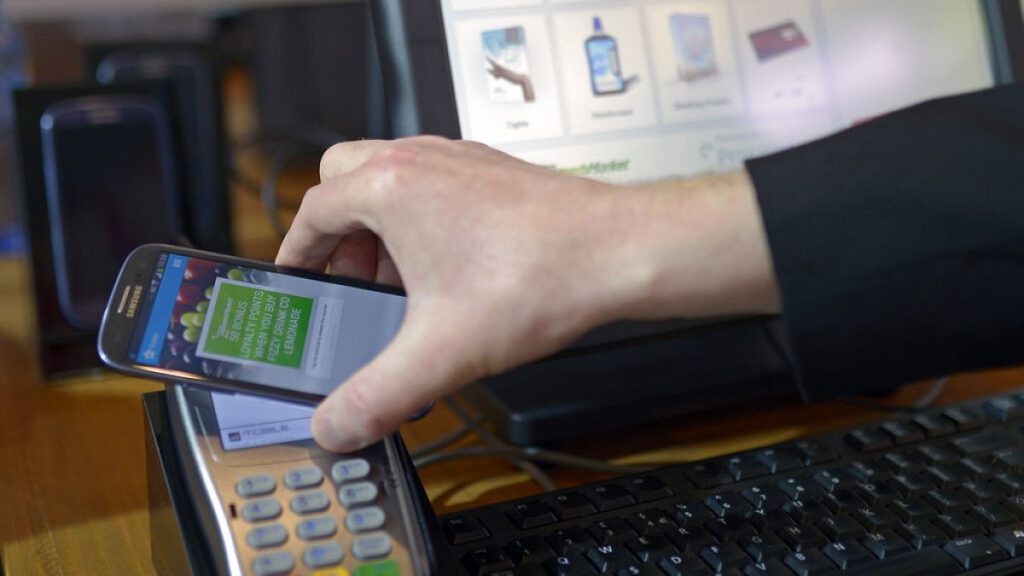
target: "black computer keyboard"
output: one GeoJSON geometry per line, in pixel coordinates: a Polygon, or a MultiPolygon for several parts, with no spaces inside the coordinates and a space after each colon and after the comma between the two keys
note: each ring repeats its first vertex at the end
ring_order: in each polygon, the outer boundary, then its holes
{"type": "Polygon", "coordinates": [[[859,428],[786,443],[443,516],[439,520],[462,575],[540,576],[612,574],[619,576],[668,576],[861,575],[940,576],[950,574],[1024,574],[1024,392],[892,418],[859,428]]]}

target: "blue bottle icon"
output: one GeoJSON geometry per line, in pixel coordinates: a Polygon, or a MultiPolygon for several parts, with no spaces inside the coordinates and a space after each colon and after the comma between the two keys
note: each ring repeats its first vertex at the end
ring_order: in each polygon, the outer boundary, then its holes
{"type": "Polygon", "coordinates": [[[600,16],[594,16],[593,21],[593,33],[585,42],[585,48],[587,55],[592,91],[595,96],[623,93],[627,85],[621,70],[617,41],[614,37],[607,35],[604,31],[600,16]]]}

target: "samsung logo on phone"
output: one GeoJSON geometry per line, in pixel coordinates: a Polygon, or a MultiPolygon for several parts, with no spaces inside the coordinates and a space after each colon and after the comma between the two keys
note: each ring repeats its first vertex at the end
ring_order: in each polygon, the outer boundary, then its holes
{"type": "Polygon", "coordinates": [[[135,285],[126,287],[117,310],[119,314],[124,313],[127,318],[134,318],[138,305],[141,298],[142,289],[142,285],[135,285]],[[127,309],[125,309],[127,303],[127,309]]]}

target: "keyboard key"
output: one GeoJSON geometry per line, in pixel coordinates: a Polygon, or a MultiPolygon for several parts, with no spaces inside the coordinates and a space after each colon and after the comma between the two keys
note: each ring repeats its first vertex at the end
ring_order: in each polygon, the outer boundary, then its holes
{"type": "Polygon", "coordinates": [[[1010,472],[1019,473],[1024,472],[1024,447],[995,452],[996,461],[997,465],[1001,466],[1005,471],[1010,472]]]}
{"type": "Polygon", "coordinates": [[[938,488],[919,473],[910,475],[896,475],[887,483],[905,498],[912,498],[924,495],[934,491],[938,488]]]}
{"type": "Polygon", "coordinates": [[[715,461],[710,462],[700,463],[687,466],[684,469],[684,475],[699,488],[705,489],[716,488],[735,482],[733,477],[723,465],[715,461]]]}
{"type": "Polygon", "coordinates": [[[966,537],[958,538],[947,543],[943,549],[954,557],[966,570],[974,569],[989,565],[1009,558],[1009,554],[1004,549],[987,537],[982,535],[972,535],[966,537]]]}
{"type": "Polygon", "coordinates": [[[937,513],[934,509],[928,506],[918,499],[895,499],[889,503],[889,509],[904,523],[930,519],[935,517],[937,513]]]}
{"type": "Polygon", "coordinates": [[[506,510],[506,514],[519,529],[526,530],[553,523],[558,521],[554,512],[544,503],[538,500],[516,503],[506,510]]]}
{"type": "Polygon", "coordinates": [[[579,492],[567,492],[556,495],[553,501],[553,508],[559,520],[566,520],[583,517],[597,513],[597,509],[583,493],[579,492]]]}
{"type": "Polygon", "coordinates": [[[895,514],[883,507],[876,508],[863,508],[855,509],[850,512],[850,516],[870,532],[878,531],[882,529],[896,526],[900,523],[898,518],[895,514]]]}
{"type": "Polygon", "coordinates": [[[627,520],[636,532],[640,534],[651,534],[662,533],[676,528],[676,524],[672,520],[665,511],[658,509],[652,509],[639,512],[632,515],[627,520]]]}
{"type": "Polygon", "coordinates": [[[721,572],[728,568],[739,568],[749,563],[750,559],[736,543],[725,543],[725,544],[710,546],[702,550],[700,553],[701,558],[707,562],[715,572],[721,572]]]}
{"type": "Polygon", "coordinates": [[[544,566],[548,573],[554,576],[590,576],[598,574],[596,570],[584,556],[580,555],[571,555],[569,556],[559,556],[546,562],[544,566]]]}
{"type": "Polygon", "coordinates": [[[844,469],[838,468],[822,470],[815,473],[812,478],[827,492],[832,492],[838,489],[851,487],[857,482],[857,478],[844,469]]]}
{"type": "Polygon", "coordinates": [[[1007,495],[1024,494],[1024,476],[1017,473],[1009,472],[1004,472],[994,475],[992,486],[998,489],[1007,495]]]}
{"type": "Polygon", "coordinates": [[[817,576],[830,575],[835,572],[835,565],[825,556],[819,551],[815,549],[811,549],[803,552],[796,552],[787,556],[784,560],[784,563],[799,576],[817,576]]]}
{"type": "Polygon", "coordinates": [[[540,564],[555,558],[556,555],[552,549],[542,537],[535,535],[512,541],[503,549],[508,557],[515,565],[532,564],[540,564]]]}
{"type": "Polygon", "coordinates": [[[942,464],[937,464],[926,469],[926,473],[928,480],[943,490],[955,488],[971,479],[958,465],[942,464]]]}
{"type": "Polygon", "coordinates": [[[984,533],[984,529],[981,524],[971,518],[962,512],[951,512],[953,513],[939,515],[934,522],[937,527],[942,530],[951,538],[962,538],[971,535],[984,533]]]}
{"type": "Polygon", "coordinates": [[[671,555],[661,560],[658,564],[659,568],[668,576],[712,576],[713,572],[701,559],[693,553],[682,555],[671,555]]]}
{"type": "Polygon", "coordinates": [[[915,549],[923,549],[932,546],[944,544],[949,538],[944,532],[925,520],[905,524],[896,529],[915,549]]]}
{"type": "Polygon", "coordinates": [[[811,526],[791,526],[782,529],[778,534],[781,539],[788,544],[791,549],[798,551],[802,551],[819,548],[823,545],[827,543],[827,538],[818,530],[811,526]]]}
{"type": "Polygon", "coordinates": [[[871,532],[861,539],[861,543],[879,559],[884,559],[911,551],[911,546],[904,540],[897,535],[893,530],[888,529],[884,529],[876,532],[871,532]]]}
{"type": "Polygon", "coordinates": [[[960,493],[954,490],[943,490],[929,493],[924,496],[924,502],[941,513],[949,513],[961,510],[965,510],[971,506],[970,501],[960,493]]]}
{"type": "Polygon", "coordinates": [[[614,572],[627,567],[635,562],[633,555],[623,546],[608,544],[589,549],[585,554],[586,558],[595,566],[600,573],[614,572]]]}
{"type": "Polygon", "coordinates": [[[857,450],[864,453],[877,452],[893,446],[893,439],[888,435],[878,430],[870,428],[861,428],[849,431],[844,437],[845,441],[857,450]]]}
{"type": "Polygon", "coordinates": [[[1011,525],[1017,524],[1020,520],[1017,515],[1010,512],[1007,508],[1000,505],[992,503],[992,504],[981,505],[977,506],[971,510],[971,514],[988,532],[1011,525]]]}
{"type": "Polygon", "coordinates": [[[639,502],[644,503],[669,497],[673,495],[672,491],[666,484],[656,477],[648,475],[631,478],[627,481],[627,485],[632,489],[639,502]]]}
{"type": "Polygon", "coordinates": [[[982,428],[987,422],[985,416],[972,408],[960,407],[953,407],[945,409],[940,413],[955,424],[960,432],[982,428]]]}
{"type": "Polygon", "coordinates": [[[962,459],[960,462],[966,472],[975,480],[987,480],[1002,472],[1002,469],[995,465],[994,461],[989,455],[980,455],[962,459]]]}
{"type": "Polygon", "coordinates": [[[1022,403],[1012,396],[1005,396],[988,400],[984,405],[984,411],[994,418],[1004,422],[1024,417],[1024,403],[1022,403]]]}
{"type": "Polygon", "coordinates": [[[725,492],[710,496],[703,501],[704,505],[717,517],[723,517],[728,515],[741,517],[745,516],[751,512],[753,508],[749,502],[739,494],[732,492],[725,492]]]}
{"type": "Polygon", "coordinates": [[[932,546],[913,552],[855,567],[843,573],[843,576],[952,576],[962,571],[960,564],[950,556],[937,547],[932,546]]]}
{"type": "Polygon", "coordinates": [[[819,530],[831,541],[837,541],[857,538],[864,534],[865,530],[862,525],[846,515],[839,515],[822,518],[815,524],[819,530]]]}
{"type": "Polygon", "coordinates": [[[822,443],[811,440],[807,440],[794,443],[793,446],[797,453],[803,457],[804,465],[811,466],[826,463],[838,459],[838,455],[833,451],[822,443]]]}
{"type": "Polygon", "coordinates": [[[1019,443],[1019,438],[1002,429],[992,428],[952,440],[950,444],[966,456],[972,456],[978,454],[986,454],[1015,446],[1019,443]]]}
{"type": "Polygon", "coordinates": [[[859,460],[851,462],[848,471],[861,482],[872,483],[877,484],[883,482],[891,477],[891,472],[886,468],[877,460],[865,461],[859,460]]]}
{"type": "Polygon", "coordinates": [[[332,467],[331,474],[333,481],[337,484],[341,484],[355,480],[360,480],[368,477],[371,471],[371,466],[367,460],[360,458],[354,458],[336,462],[332,467]]]}
{"type": "Polygon", "coordinates": [[[897,499],[901,494],[887,484],[860,483],[855,486],[855,493],[870,506],[874,507],[882,505],[892,500],[897,499]]]}
{"type": "Polygon", "coordinates": [[[737,482],[744,481],[768,475],[770,472],[769,468],[752,456],[742,455],[729,457],[726,461],[726,465],[729,472],[737,482]]]}
{"type": "Polygon", "coordinates": [[[806,501],[798,500],[794,500],[783,505],[783,510],[789,514],[793,520],[799,523],[813,522],[817,520],[831,515],[830,510],[817,500],[810,500],[806,501]]]}
{"type": "Polygon", "coordinates": [[[948,464],[960,461],[960,453],[956,450],[950,447],[939,445],[932,445],[918,447],[915,452],[925,463],[933,465],[938,464],[948,464]]]}
{"type": "Polygon", "coordinates": [[[720,542],[729,542],[753,536],[758,532],[748,522],[743,519],[733,516],[728,516],[714,521],[708,522],[704,527],[720,542]]]}
{"type": "Polygon", "coordinates": [[[616,484],[607,484],[594,487],[591,491],[598,511],[603,512],[620,508],[632,505],[637,502],[634,498],[623,486],[616,484]]]}
{"type": "Polygon", "coordinates": [[[825,493],[823,488],[817,483],[812,481],[807,478],[789,478],[779,482],[777,485],[790,499],[797,500],[815,500],[822,497],[825,493]]]}
{"type": "MultiPolygon", "coordinates": [[[[615,572],[615,576],[664,576],[663,572],[653,565],[647,565],[640,563],[634,563],[622,568],[615,572]]],[[[519,576],[518,573],[514,576],[519,576]]]]}
{"type": "Polygon", "coordinates": [[[949,420],[938,415],[928,414],[914,416],[912,420],[915,424],[924,430],[928,438],[933,438],[947,436],[956,433],[956,426],[949,420]]]}
{"type": "Polygon", "coordinates": [[[626,544],[634,555],[642,561],[655,563],[668,556],[679,552],[665,536],[654,534],[655,535],[642,536],[626,544]]]}
{"type": "MultiPolygon", "coordinates": [[[[488,546],[472,550],[465,554],[462,559],[463,564],[471,575],[476,576],[482,576],[503,570],[512,570],[515,566],[502,549],[496,546],[488,546]]],[[[356,554],[354,547],[353,554],[356,554]]]]}
{"type": "Polygon", "coordinates": [[[965,482],[958,490],[973,503],[977,505],[982,505],[1002,501],[1005,497],[1002,491],[989,482],[965,482]]]}
{"type": "Polygon", "coordinates": [[[764,485],[748,487],[740,493],[755,509],[776,509],[781,507],[789,501],[787,495],[774,485],[768,484],[764,485]]]}
{"type": "Polygon", "coordinates": [[[547,542],[559,556],[570,556],[584,552],[586,549],[597,546],[596,542],[583,527],[577,526],[571,526],[566,528],[553,531],[547,538],[547,542]]]}
{"type": "Polygon", "coordinates": [[[851,510],[868,508],[867,503],[851,492],[846,490],[837,490],[835,493],[829,494],[824,497],[821,502],[827,508],[834,514],[841,514],[851,510]]]}
{"type": "Polygon", "coordinates": [[[676,548],[681,552],[691,551],[695,553],[708,546],[719,543],[706,529],[699,527],[692,528],[682,528],[666,533],[666,535],[676,548]]]}
{"type": "Polygon", "coordinates": [[[772,558],[766,561],[753,564],[748,564],[743,571],[743,576],[789,576],[792,574],[780,560],[772,558]]]}
{"type": "Polygon", "coordinates": [[[894,474],[910,476],[919,473],[924,467],[924,463],[917,458],[911,452],[887,453],[882,460],[883,465],[887,466],[894,474]]]}
{"type": "Polygon", "coordinates": [[[922,441],[926,438],[925,431],[908,420],[896,420],[883,422],[879,426],[880,430],[891,437],[896,445],[904,445],[922,441]]]}
{"type": "Polygon", "coordinates": [[[612,518],[595,523],[589,527],[589,531],[598,545],[615,544],[620,544],[637,537],[638,535],[626,521],[618,518],[612,518]]]}
{"type": "Polygon", "coordinates": [[[1012,557],[1016,557],[1024,555],[1024,527],[1019,526],[998,529],[992,535],[993,540],[997,543],[1012,557]]]}
{"type": "Polygon", "coordinates": [[[755,457],[767,467],[772,474],[777,474],[799,468],[804,466],[802,454],[798,455],[792,450],[768,448],[756,452],[755,457]]]}
{"type": "Polygon", "coordinates": [[[823,548],[823,553],[841,569],[845,570],[857,566],[873,561],[875,558],[866,548],[854,540],[841,540],[827,545],[823,548]]]}
{"type": "Polygon", "coordinates": [[[671,511],[676,522],[683,526],[698,526],[714,518],[710,510],[702,504],[697,502],[676,504],[671,511]]]}
{"type": "Polygon", "coordinates": [[[755,562],[763,562],[772,558],[782,558],[791,552],[788,546],[777,536],[769,531],[765,533],[744,538],[739,540],[738,543],[755,562]]]}
{"type": "Polygon", "coordinates": [[[442,529],[451,545],[460,545],[484,539],[490,536],[489,531],[481,524],[477,518],[471,515],[444,518],[441,522],[442,529]]]}

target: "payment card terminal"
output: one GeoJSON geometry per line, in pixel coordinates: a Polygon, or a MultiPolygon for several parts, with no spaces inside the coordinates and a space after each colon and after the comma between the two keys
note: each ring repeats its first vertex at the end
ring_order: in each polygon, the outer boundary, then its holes
{"type": "Polygon", "coordinates": [[[154,413],[149,397],[146,402],[151,435],[149,454],[151,526],[154,563],[159,573],[180,573],[184,565],[192,573],[263,576],[301,574],[321,576],[423,576],[434,573],[433,547],[428,535],[435,532],[433,516],[400,439],[396,435],[357,452],[340,455],[321,450],[310,437],[312,407],[240,394],[217,392],[182,383],[167,387],[163,416],[154,413]],[[172,557],[176,547],[188,558],[176,563],[172,557]],[[160,507],[160,501],[171,501],[172,506],[160,507]],[[174,527],[168,528],[167,518],[173,518],[174,527]]]}

